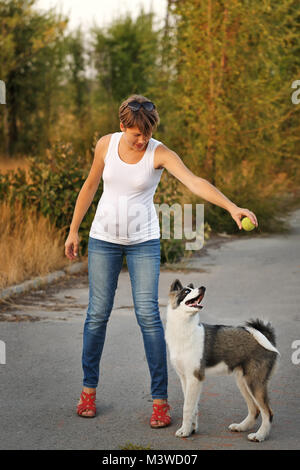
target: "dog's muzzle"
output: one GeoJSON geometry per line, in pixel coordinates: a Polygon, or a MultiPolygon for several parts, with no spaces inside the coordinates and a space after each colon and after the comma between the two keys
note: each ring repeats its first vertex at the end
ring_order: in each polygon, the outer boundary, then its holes
{"type": "Polygon", "coordinates": [[[198,296],[185,302],[185,304],[191,307],[202,309],[204,307],[200,305],[205,293],[206,288],[203,286],[199,288],[199,292],[198,296]]]}

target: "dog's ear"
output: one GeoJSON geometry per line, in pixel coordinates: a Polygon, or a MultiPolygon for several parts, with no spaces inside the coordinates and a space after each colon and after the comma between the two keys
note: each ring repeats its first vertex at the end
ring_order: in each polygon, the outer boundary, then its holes
{"type": "Polygon", "coordinates": [[[187,287],[192,287],[190,288],[194,289],[194,287],[193,283],[190,283],[190,285],[189,283],[187,287]]]}
{"type": "Polygon", "coordinates": [[[183,287],[181,283],[177,278],[172,284],[170,288],[170,292],[175,292],[181,290],[183,287]]]}

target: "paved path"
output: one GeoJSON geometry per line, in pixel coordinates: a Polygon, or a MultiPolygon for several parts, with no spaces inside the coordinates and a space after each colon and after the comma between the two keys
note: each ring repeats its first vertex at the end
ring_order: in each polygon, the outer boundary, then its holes
{"type": "Polygon", "coordinates": [[[149,392],[149,376],[140,333],[134,315],[129,277],[126,271],[121,272],[114,307],[109,325],[102,361],[102,376],[97,398],[98,416],[90,421],[76,416],[75,409],[81,386],[81,359],[82,329],[88,300],[87,275],[78,275],[39,291],[19,297],[11,307],[2,309],[0,327],[0,339],[6,343],[6,365],[0,365],[1,427],[0,449],[118,449],[129,443],[157,450],[240,449],[300,449],[299,401],[300,397],[300,365],[292,363],[292,343],[300,338],[300,211],[296,211],[291,218],[292,230],[288,235],[265,237],[259,236],[239,237],[202,251],[199,256],[188,261],[186,270],[161,271],[159,296],[161,315],[165,323],[167,299],[170,284],[177,276],[183,282],[193,282],[207,287],[202,317],[207,323],[238,324],[255,317],[271,320],[277,332],[278,347],[282,355],[279,370],[270,382],[270,397],[275,416],[270,438],[261,444],[247,441],[246,433],[230,433],[227,426],[246,417],[246,407],[232,377],[211,378],[206,381],[200,403],[200,432],[187,439],[178,439],[173,435],[180,425],[183,401],[179,380],[173,370],[169,366],[169,401],[172,407],[173,425],[167,429],[153,430],[148,426],[151,409],[151,398],[149,392]]]}

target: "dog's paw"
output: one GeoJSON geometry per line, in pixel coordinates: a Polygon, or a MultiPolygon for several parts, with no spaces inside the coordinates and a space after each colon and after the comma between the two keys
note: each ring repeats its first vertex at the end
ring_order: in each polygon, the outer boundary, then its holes
{"type": "Polygon", "coordinates": [[[242,432],[244,430],[240,424],[238,423],[231,423],[233,424],[229,425],[228,429],[232,432],[242,432]]]}
{"type": "Polygon", "coordinates": [[[266,436],[265,436],[262,434],[258,432],[254,433],[252,433],[248,435],[248,439],[253,442],[261,442],[265,440],[266,436]]]}
{"type": "Polygon", "coordinates": [[[177,430],[175,434],[177,438],[178,437],[189,437],[192,432],[192,431],[191,427],[183,426],[177,430]]]}
{"type": "Polygon", "coordinates": [[[251,429],[255,425],[255,421],[247,418],[240,423],[234,423],[230,425],[229,425],[228,429],[232,432],[244,432],[251,429]]]}

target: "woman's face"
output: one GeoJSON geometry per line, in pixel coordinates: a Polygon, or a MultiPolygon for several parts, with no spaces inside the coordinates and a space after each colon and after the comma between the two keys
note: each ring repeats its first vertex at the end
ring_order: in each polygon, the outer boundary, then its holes
{"type": "Polygon", "coordinates": [[[124,127],[122,123],[121,122],[120,127],[122,132],[124,132],[124,136],[126,140],[126,142],[131,149],[135,151],[144,151],[152,135],[147,137],[142,134],[138,127],[126,128],[124,127]]]}

